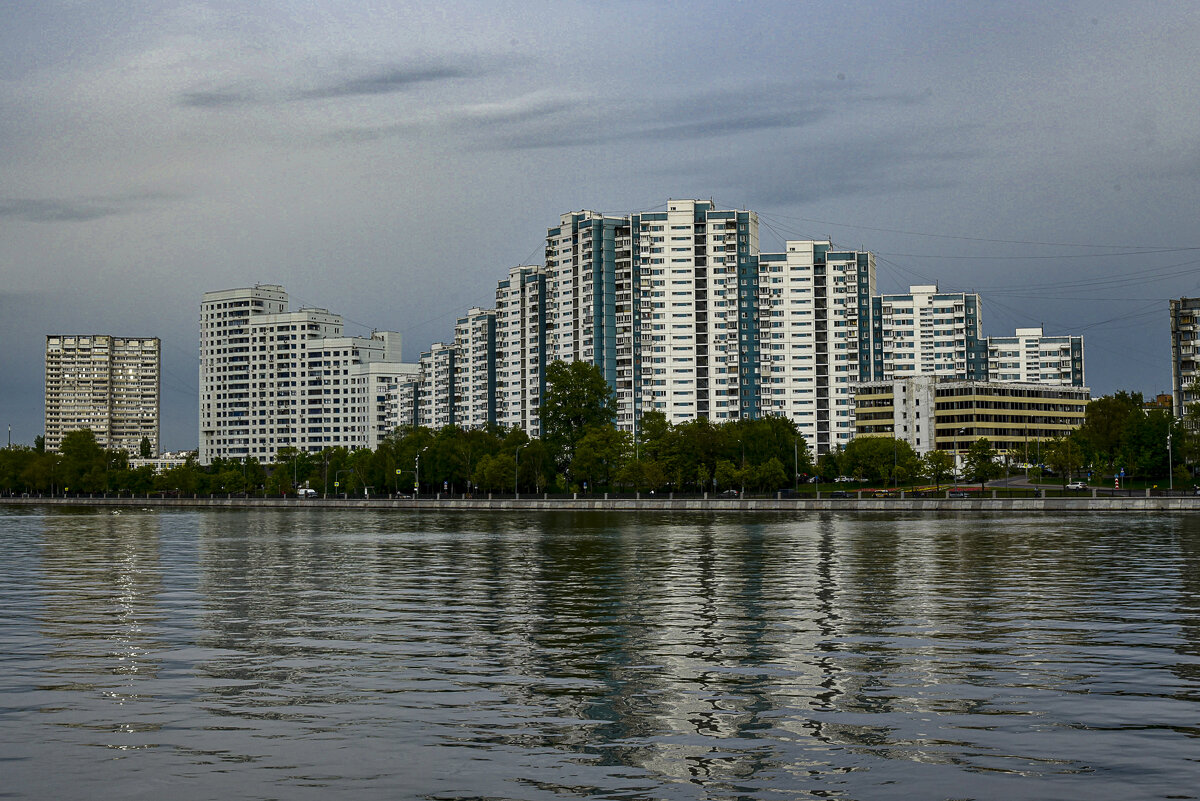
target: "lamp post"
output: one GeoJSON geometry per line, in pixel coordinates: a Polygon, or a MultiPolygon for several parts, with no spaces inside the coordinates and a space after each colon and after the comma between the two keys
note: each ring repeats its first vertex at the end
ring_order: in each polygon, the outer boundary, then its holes
{"type": "Polygon", "coordinates": [[[529,444],[528,441],[516,447],[514,455],[514,499],[518,498],[518,479],[519,457],[520,450],[529,444]]]}
{"type": "Polygon", "coordinates": [[[898,488],[898,440],[893,432],[894,455],[893,468],[893,482],[894,490],[898,488]]]}
{"type": "Polygon", "coordinates": [[[1169,464],[1169,492],[1173,490],[1173,465],[1172,442],[1172,432],[1168,429],[1167,438],[1167,445],[1169,464]]]}
{"type": "Polygon", "coordinates": [[[798,435],[794,437],[794,469],[795,489],[797,493],[799,489],[798,455],[798,441],[799,437],[798,435]]]}
{"type": "Polygon", "coordinates": [[[420,456],[429,446],[427,445],[417,452],[414,463],[414,498],[419,496],[419,470],[420,456]]]}

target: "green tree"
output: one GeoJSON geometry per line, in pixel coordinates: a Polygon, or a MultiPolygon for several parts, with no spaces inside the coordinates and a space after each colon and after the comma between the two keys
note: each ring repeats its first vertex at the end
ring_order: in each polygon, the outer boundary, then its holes
{"type": "Polygon", "coordinates": [[[143,437],[139,444],[139,452],[140,458],[145,459],[151,458],[151,443],[148,437],[143,437]]]}
{"type": "Polygon", "coordinates": [[[1131,427],[1136,427],[1144,415],[1142,410],[1141,395],[1120,392],[1092,400],[1086,408],[1084,422],[1080,430],[1081,442],[1086,441],[1087,447],[1102,467],[1112,471],[1118,468],[1123,445],[1127,443],[1131,427]]]}
{"type": "Polygon", "coordinates": [[[631,453],[631,437],[627,433],[618,431],[611,425],[600,425],[586,428],[575,449],[570,465],[570,473],[573,481],[581,486],[585,481],[594,489],[611,485],[631,453]]]}
{"type": "Polygon", "coordinates": [[[550,448],[560,466],[564,467],[572,462],[576,448],[588,430],[610,425],[615,418],[616,410],[615,396],[599,367],[583,361],[564,362],[556,361],[548,365],[545,372],[546,386],[540,409],[542,438],[550,448]]]}
{"type": "Polygon", "coordinates": [[[1003,466],[996,461],[997,453],[987,438],[981,438],[972,443],[965,456],[964,473],[966,478],[979,482],[982,491],[987,481],[997,478],[1003,474],[1003,466]]]}
{"type": "Polygon", "coordinates": [[[723,459],[717,462],[714,474],[715,480],[715,488],[722,488],[731,489],[735,488],[742,483],[742,473],[732,461],[723,459]]]}
{"type": "Polygon", "coordinates": [[[1063,436],[1045,442],[1042,447],[1043,460],[1047,466],[1059,474],[1064,487],[1072,478],[1076,470],[1082,466],[1084,453],[1079,442],[1071,436],[1063,436]]]}
{"type": "Polygon", "coordinates": [[[843,475],[841,470],[840,459],[841,453],[839,449],[835,448],[821,455],[818,459],[816,467],[817,474],[825,481],[829,481],[838,476],[843,475]]]}
{"type": "Polygon", "coordinates": [[[946,451],[940,450],[933,450],[926,453],[921,459],[922,473],[927,479],[935,483],[936,488],[940,491],[940,484],[953,474],[954,464],[952,456],[946,451]]]}
{"type": "Polygon", "coordinates": [[[105,452],[97,442],[94,432],[89,429],[79,429],[65,434],[60,449],[60,479],[63,487],[75,492],[99,492],[105,489],[108,465],[105,452]]]}
{"type": "Polygon", "coordinates": [[[871,481],[889,483],[895,478],[899,484],[899,472],[902,467],[906,476],[914,475],[918,472],[915,453],[907,442],[889,437],[858,437],[847,444],[838,461],[843,474],[860,476],[871,481]]]}
{"type": "Polygon", "coordinates": [[[773,456],[768,460],[754,468],[753,485],[759,491],[775,491],[789,486],[793,483],[789,478],[788,473],[779,459],[773,456]]]}

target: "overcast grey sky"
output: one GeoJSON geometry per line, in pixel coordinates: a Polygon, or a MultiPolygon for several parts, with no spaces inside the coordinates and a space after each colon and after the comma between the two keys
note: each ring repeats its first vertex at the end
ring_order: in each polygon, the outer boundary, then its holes
{"type": "Polygon", "coordinates": [[[881,291],[929,282],[982,294],[985,334],[1041,323],[1049,333],[1083,333],[1092,392],[1169,390],[1167,299],[1200,293],[1198,209],[1200,18],[1193,3],[1044,3],[556,2],[417,4],[354,2],[0,2],[0,425],[12,424],[14,442],[30,443],[42,428],[44,336],[49,333],[105,333],[163,338],[163,446],[174,449],[196,446],[197,316],[202,292],[257,283],[284,283],[294,301],[343,313],[353,334],[376,328],[403,331],[407,358],[451,334],[454,317],[472,305],[491,305],[496,283],[513,264],[539,262],[546,229],[568,210],[632,211],[662,207],[668,198],[699,197],[761,213],[764,251],[790,238],[819,237],[877,252],[881,291]]]}

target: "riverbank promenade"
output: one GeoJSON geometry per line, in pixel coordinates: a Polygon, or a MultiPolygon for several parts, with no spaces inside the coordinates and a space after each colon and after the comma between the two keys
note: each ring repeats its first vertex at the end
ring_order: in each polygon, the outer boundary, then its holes
{"type": "Polygon", "coordinates": [[[1073,495],[1005,496],[988,489],[980,492],[945,491],[914,496],[904,492],[882,496],[867,491],[844,493],[844,497],[780,494],[756,497],[641,495],[579,495],[523,494],[517,496],[442,494],[417,497],[325,498],[210,496],[200,497],[122,496],[24,496],[0,497],[0,505],[20,506],[100,507],[113,509],[211,508],[324,510],[364,509],[410,511],[468,512],[571,511],[707,512],[813,512],[835,511],[885,513],[906,512],[1107,512],[1118,511],[1169,512],[1200,512],[1200,495],[1152,494],[1148,491],[1118,494],[1087,491],[1073,495]]]}

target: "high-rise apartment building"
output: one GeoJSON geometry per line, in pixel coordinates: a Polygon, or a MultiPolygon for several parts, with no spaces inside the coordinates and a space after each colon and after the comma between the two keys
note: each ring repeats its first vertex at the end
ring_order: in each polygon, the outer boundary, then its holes
{"type": "Polygon", "coordinates": [[[762,253],[758,258],[756,338],[758,342],[759,361],[754,367],[762,400],[754,416],[775,414],[791,419],[816,455],[846,444],[854,437],[853,386],[871,375],[870,306],[875,290],[875,261],[872,253],[834,249],[830,241],[787,241],[784,253],[762,253]]]}
{"type": "Polygon", "coordinates": [[[546,270],[540,266],[519,266],[511,269],[508,278],[498,282],[496,293],[496,348],[495,385],[496,422],[503,427],[517,426],[531,436],[538,436],[540,431],[540,403],[545,387],[549,303],[546,270]]]}
{"type": "Polygon", "coordinates": [[[718,423],[753,416],[758,400],[756,374],[758,343],[755,333],[755,286],[757,281],[758,219],[756,212],[741,210],[717,210],[711,201],[670,200],[666,212],[649,212],[631,216],[631,227],[638,260],[635,289],[635,307],[639,324],[640,372],[640,411],[660,410],[672,424],[705,418],[718,423]]]}
{"type": "Polygon", "coordinates": [[[457,353],[455,361],[455,423],[463,428],[479,428],[496,422],[496,313],[494,309],[473,308],[456,321],[454,345],[457,353]]]}
{"type": "Polygon", "coordinates": [[[159,454],[161,346],[159,338],[98,335],[51,335],[46,338],[45,365],[45,448],[57,452],[66,433],[81,429],[91,429],[102,447],[138,455],[143,438],[149,441],[152,455],[159,454]]]}
{"type": "Polygon", "coordinates": [[[971,293],[942,293],[936,285],[911,286],[908,294],[883,294],[872,299],[873,378],[878,381],[920,375],[930,375],[968,380],[984,380],[987,376],[987,356],[986,343],[982,335],[979,295],[971,293]]]}
{"type": "Polygon", "coordinates": [[[290,447],[313,453],[327,447],[365,447],[377,441],[388,424],[379,422],[380,390],[413,370],[400,359],[400,335],[394,332],[375,332],[369,338],[344,336],[342,318],[324,309],[309,308],[288,312],[288,296],[281,285],[258,285],[254,287],[204,293],[200,313],[200,362],[199,460],[204,465],[219,457],[271,460],[281,448],[290,447]]]}
{"type": "Polygon", "coordinates": [[[1042,328],[1017,328],[1013,336],[991,336],[987,338],[988,367],[988,380],[1075,386],[1085,386],[1083,363],[1083,338],[1077,335],[1045,336],[1042,328]]]}
{"type": "Polygon", "coordinates": [[[1171,358],[1173,410],[1176,417],[1183,417],[1187,406],[1200,401],[1200,393],[1196,386],[1200,373],[1200,308],[1200,298],[1184,298],[1169,300],[1171,344],[1171,358]]]}

